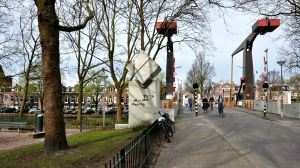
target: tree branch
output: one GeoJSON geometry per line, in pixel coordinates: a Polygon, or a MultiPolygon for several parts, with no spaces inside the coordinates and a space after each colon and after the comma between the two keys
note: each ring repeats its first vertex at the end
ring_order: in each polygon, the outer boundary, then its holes
{"type": "Polygon", "coordinates": [[[89,15],[86,17],[83,23],[76,26],[65,26],[59,25],[58,27],[60,31],[69,32],[75,31],[85,28],[89,20],[90,21],[94,16],[93,11],[90,9],[89,4],[89,0],[87,0],[85,1],[88,12],[89,15]]]}

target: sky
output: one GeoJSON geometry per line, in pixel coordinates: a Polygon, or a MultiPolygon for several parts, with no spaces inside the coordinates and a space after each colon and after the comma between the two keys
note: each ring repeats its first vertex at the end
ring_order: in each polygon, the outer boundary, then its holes
{"type": "MultiPolygon", "coordinates": [[[[252,26],[258,19],[262,19],[264,17],[251,14],[245,14],[232,10],[228,10],[224,18],[221,18],[216,15],[211,17],[211,39],[215,49],[209,54],[213,56],[208,57],[209,61],[214,64],[216,74],[212,80],[214,82],[230,82],[231,62],[231,55],[235,49],[239,46],[252,31],[252,26]]],[[[282,25],[271,33],[267,33],[264,35],[258,35],[254,41],[252,50],[254,69],[255,81],[264,70],[263,59],[265,52],[264,52],[268,47],[268,56],[269,62],[268,67],[269,71],[275,69],[280,71],[280,66],[276,63],[280,58],[279,51],[281,46],[285,45],[285,42],[278,38],[283,34],[282,25]]],[[[181,67],[176,69],[176,82],[184,83],[188,72],[190,69],[195,57],[194,51],[186,46],[175,43],[174,45],[175,67],[181,67]]],[[[240,77],[242,76],[243,56],[243,51],[242,51],[234,56],[233,75],[233,80],[236,84],[240,84],[240,77]]],[[[165,73],[166,69],[166,52],[162,52],[157,58],[156,61],[165,73]]],[[[63,83],[71,87],[78,80],[72,76],[64,76],[63,83]]],[[[179,34],[180,30],[178,30],[179,34]]]]}
{"type": "MultiPolygon", "coordinates": [[[[262,19],[263,17],[231,11],[229,11],[225,17],[226,27],[224,23],[224,19],[217,16],[213,16],[211,24],[211,38],[215,48],[215,50],[210,54],[214,56],[208,57],[210,62],[214,64],[216,74],[212,81],[217,82],[223,81],[226,82],[230,82],[231,60],[231,55],[236,48],[241,44],[252,31],[252,26],[258,19],[262,19]]],[[[254,42],[252,51],[255,80],[257,79],[260,74],[264,72],[263,58],[265,55],[265,51],[268,47],[268,60],[269,62],[268,67],[269,71],[275,69],[280,71],[280,66],[276,62],[280,59],[279,50],[285,43],[282,39],[278,39],[283,33],[282,26],[272,32],[257,36],[254,42]],[[257,70],[258,74],[255,74],[257,70]]],[[[176,77],[180,82],[184,82],[187,74],[195,58],[195,55],[193,51],[187,47],[178,46],[174,45],[174,55],[176,60],[175,67],[182,66],[176,69],[176,77]]],[[[243,57],[243,50],[234,56],[233,71],[233,81],[237,84],[241,83],[239,80],[242,75],[243,57]]],[[[158,61],[164,71],[165,71],[165,63],[158,61]]]]}

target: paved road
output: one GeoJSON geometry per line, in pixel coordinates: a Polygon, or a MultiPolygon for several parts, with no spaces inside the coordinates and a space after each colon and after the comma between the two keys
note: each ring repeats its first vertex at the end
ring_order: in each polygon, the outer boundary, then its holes
{"type": "Polygon", "coordinates": [[[235,109],[225,109],[225,116],[223,119],[219,118],[216,112],[209,112],[206,114],[200,114],[197,118],[193,113],[183,110],[178,116],[176,122],[176,134],[173,139],[172,143],[166,144],[162,149],[156,163],[155,168],[209,168],[213,167],[236,168],[250,168],[254,167],[261,168],[295,168],[300,166],[300,127],[295,127],[289,120],[281,121],[277,121],[267,120],[259,116],[239,111],[235,109]]]}

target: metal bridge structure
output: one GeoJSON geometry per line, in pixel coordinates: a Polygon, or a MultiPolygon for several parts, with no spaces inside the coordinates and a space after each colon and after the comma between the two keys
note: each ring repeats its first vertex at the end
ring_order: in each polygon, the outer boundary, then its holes
{"type": "MultiPolygon", "coordinates": [[[[268,32],[273,32],[276,28],[280,26],[280,19],[273,19],[266,18],[258,20],[257,20],[252,27],[252,31],[247,37],[236,49],[232,54],[232,59],[238,53],[243,50],[243,81],[241,81],[241,85],[240,88],[244,88],[243,89],[244,97],[245,100],[254,100],[255,96],[254,74],[253,69],[253,64],[252,53],[253,43],[255,39],[258,35],[263,35],[267,33],[268,32]]],[[[241,90],[241,89],[240,89],[238,93],[239,96],[241,90]]],[[[233,89],[231,87],[231,93],[233,89]]],[[[232,96],[232,92],[230,96],[231,98],[232,96]]]]}
{"type": "Polygon", "coordinates": [[[155,27],[158,33],[158,34],[162,34],[162,35],[167,37],[167,53],[166,72],[166,89],[167,95],[172,95],[175,89],[173,85],[175,78],[174,79],[175,66],[174,68],[175,63],[175,59],[173,49],[173,45],[172,36],[173,34],[177,34],[177,22],[173,22],[156,22],[155,27]]]}

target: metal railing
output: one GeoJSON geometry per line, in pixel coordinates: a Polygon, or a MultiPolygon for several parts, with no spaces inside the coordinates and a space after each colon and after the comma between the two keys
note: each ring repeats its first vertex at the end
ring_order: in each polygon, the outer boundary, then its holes
{"type": "Polygon", "coordinates": [[[105,163],[105,168],[139,168],[144,167],[147,163],[147,161],[151,158],[151,154],[153,154],[155,149],[157,149],[159,145],[162,141],[163,139],[163,135],[158,123],[158,121],[155,121],[152,125],[148,127],[145,131],[127,145],[125,148],[121,149],[119,153],[118,153],[108,163],[105,163]]]}

